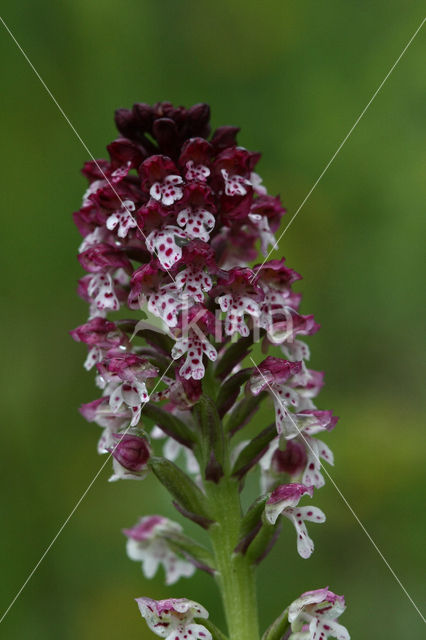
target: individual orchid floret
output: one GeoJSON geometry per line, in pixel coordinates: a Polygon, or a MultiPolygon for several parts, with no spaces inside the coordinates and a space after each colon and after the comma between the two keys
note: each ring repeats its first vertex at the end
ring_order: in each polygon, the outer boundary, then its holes
{"type": "Polygon", "coordinates": [[[100,273],[91,276],[87,291],[89,296],[92,300],[94,305],[99,312],[108,311],[116,311],[120,308],[120,304],[114,288],[113,279],[109,273],[100,273]]]}
{"type": "Polygon", "coordinates": [[[221,175],[224,183],[224,192],[226,196],[245,196],[252,187],[250,179],[253,168],[260,157],[260,154],[252,153],[241,147],[231,147],[223,151],[218,157],[215,164],[216,170],[220,170],[221,175]]]}
{"type": "Polygon", "coordinates": [[[118,248],[105,243],[93,246],[80,254],[79,253],[78,259],[84,269],[90,273],[105,273],[105,272],[121,268],[131,274],[133,270],[131,263],[124,253],[118,248]]]}
{"type": "Polygon", "coordinates": [[[292,477],[295,477],[303,471],[307,463],[307,457],[305,449],[300,443],[294,440],[287,440],[285,449],[281,450],[278,446],[273,453],[272,458],[271,465],[276,475],[285,473],[292,477]]]}
{"type": "Polygon", "coordinates": [[[121,304],[127,297],[124,287],[128,284],[128,275],[122,270],[118,269],[115,273],[111,272],[89,274],[80,279],[78,285],[78,293],[82,299],[89,303],[89,321],[97,317],[104,318],[108,312],[119,310],[121,304]]]}
{"type": "Polygon", "coordinates": [[[114,481],[120,479],[143,479],[146,475],[148,470],[147,463],[150,457],[150,449],[146,439],[142,434],[126,432],[124,433],[115,433],[112,435],[113,445],[109,450],[113,458],[114,475],[110,477],[110,481],[114,481]]]}
{"type": "Polygon", "coordinates": [[[326,588],[310,591],[304,593],[290,605],[288,612],[288,618],[293,632],[290,636],[291,640],[325,640],[330,637],[340,640],[350,640],[350,636],[346,628],[338,623],[337,620],[344,611],[346,607],[344,597],[337,595],[330,591],[326,588]]]}
{"type": "Polygon", "coordinates": [[[184,144],[179,160],[179,164],[185,168],[185,180],[190,181],[205,182],[211,173],[210,167],[213,150],[211,145],[204,138],[192,138],[184,144]]]}
{"type": "Polygon", "coordinates": [[[212,278],[206,270],[214,270],[214,260],[212,251],[208,244],[199,240],[194,240],[185,247],[183,254],[183,262],[188,266],[177,274],[175,280],[175,286],[178,290],[182,300],[190,300],[201,303],[204,299],[204,293],[210,291],[213,285],[212,278]]]}
{"type": "Polygon", "coordinates": [[[302,482],[309,486],[313,486],[316,488],[321,488],[326,483],[321,472],[322,463],[321,460],[325,460],[329,464],[334,465],[334,457],[332,452],[326,444],[317,438],[304,435],[298,437],[299,444],[305,447],[306,455],[306,466],[302,478],[302,482]]]}
{"type": "Polygon", "coordinates": [[[284,359],[268,356],[265,360],[256,367],[252,376],[249,382],[249,388],[252,394],[256,395],[265,390],[271,395],[274,403],[276,415],[276,423],[278,434],[282,433],[282,425],[287,406],[297,407],[298,402],[298,395],[287,383],[301,372],[302,366],[300,362],[291,362],[284,359]]]}
{"type": "Polygon", "coordinates": [[[135,203],[129,200],[123,201],[121,209],[110,215],[106,222],[106,226],[108,230],[113,231],[117,229],[117,236],[124,239],[127,235],[130,229],[137,227],[137,222],[132,214],[135,210],[135,203]]]}
{"type": "Polygon", "coordinates": [[[287,438],[292,438],[301,433],[304,425],[309,423],[310,428],[314,429],[314,423],[319,424],[318,420],[325,425],[334,426],[336,419],[332,417],[331,412],[321,412],[301,413],[304,423],[299,428],[297,416],[289,410],[302,412],[316,409],[310,399],[311,395],[316,394],[322,381],[318,376],[308,370],[309,376],[307,378],[301,362],[295,362],[273,357],[268,357],[257,367],[249,383],[250,390],[255,395],[266,389],[271,396],[274,402],[277,433],[287,438]],[[300,386],[303,381],[304,386],[300,386]]]}
{"type": "Polygon", "coordinates": [[[336,425],[338,420],[338,416],[333,416],[332,411],[312,409],[308,410],[304,410],[292,416],[292,422],[289,421],[286,432],[286,438],[296,437],[302,433],[309,436],[312,436],[323,431],[331,431],[336,425]]]}
{"type": "Polygon", "coordinates": [[[261,251],[264,256],[267,256],[268,252],[268,247],[271,246],[275,249],[279,248],[278,247],[275,237],[270,228],[268,220],[265,216],[261,216],[260,214],[250,213],[248,217],[252,224],[257,228],[260,238],[260,243],[261,251]]]}
{"type": "Polygon", "coordinates": [[[264,390],[273,389],[282,385],[294,376],[300,373],[301,367],[300,362],[293,362],[280,358],[269,356],[258,365],[257,364],[250,382],[250,389],[253,394],[257,395],[264,390]]]}
{"type": "Polygon", "coordinates": [[[282,344],[285,342],[294,342],[296,335],[311,335],[315,333],[319,330],[320,326],[314,319],[313,315],[301,315],[290,306],[284,308],[282,312],[274,313],[274,322],[272,328],[268,330],[268,339],[274,344],[282,344]]]}
{"type": "Polygon", "coordinates": [[[196,602],[184,598],[176,599],[171,599],[156,601],[145,597],[136,599],[141,615],[146,621],[149,628],[157,635],[168,640],[187,640],[190,638],[194,640],[212,640],[211,633],[202,625],[195,622],[194,618],[202,618],[207,619],[209,614],[205,608],[196,602]]]}
{"type": "Polygon", "coordinates": [[[103,454],[108,453],[110,449],[114,444],[113,434],[122,429],[129,426],[132,419],[132,413],[128,407],[124,405],[119,410],[115,412],[111,409],[108,395],[85,404],[80,407],[80,412],[88,422],[94,422],[104,429],[99,440],[97,449],[99,454],[103,454]]]}
{"type": "Polygon", "coordinates": [[[208,242],[216,223],[215,213],[216,207],[212,190],[205,184],[197,182],[186,185],[182,202],[182,207],[179,211],[177,218],[178,225],[184,229],[187,236],[192,239],[199,239],[208,242]]]}
{"type": "Polygon", "coordinates": [[[217,351],[210,343],[207,337],[207,333],[212,332],[214,327],[214,316],[206,309],[200,305],[198,305],[189,310],[188,316],[182,328],[182,335],[176,341],[172,351],[172,358],[176,360],[187,354],[186,360],[179,369],[179,374],[186,379],[202,380],[206,371],[203,362],[204,353],[211,361],[215,361],[217,357],[217,351]]]}
{"type": "Polygon", "coordinates": [[[286,517],[295,525],[297,536],[297,547],[299,555],[303,558],[309,558],[314,549],[314,544],[308,535],[304,520],[319,523],[325,522],[325,516],[323,512],[316,507],[310,506],[298,507],[298,503],[304,494],[313,495],[313,487],[307,487],[303,484],[293,483],[294,484],[281,485],[274,490],[270,496],[265,506],[265,518],[271,524],[275,524],[280,514],[286,517]]]}
{"type": "Polygon", "coordinates": [[[192,208],[186,207],[179,212],[177,219],[179,226],[184,228],[186,234],[190,239],[198,238],[206,242],[209,240],[210,234],[215,225],[215,218],[212,213],[201,207],[192,208]]]}
{"type": "Polygon", "coordinates": [[[246,194],[251,183],[249,179],[239,175],[231,175],[226,169],[222,169],[221,171],[224,181],[225,187],[224,191],[227,196],[234,196],[236,195],[241,196],[246,194]]]}
{"type": "Polygon", "coordinates": [[[182,246],[188,242],[187,235],[180,229],[173,225],[168,225],[161,229],[153,230],[146,238],[146,245],[149,252],[157,257],[162,267],[167,270],[171,269],[175,264],[181,260],[182,256],[182,246]]]}
{"type": "Polygon", "coordinates": [[[142,517],[133,528],[122,530],[127,538],[127,555],[131,560],[142,562],[142,569],[146,578],[152,578],[161,564],[164,568],[167,586],[173,584],[183,577],[189,577],[193,575],[196,569],[194,565],[178,556],[169,546],[167,536],[182,533],[182,528],[179,524],[159,515],[142,517]]]}
{"type": "Polygon", "coordinates": [[[178,315],[183,307],[183,301],[176,283],[171,280],[170,276],[159,269],[158,264],[155,260],[150,263],[143,265],[135,271],[131,279],[131,290],[128,299],[129,307],[133,309],[141,309],[146,301],[149,312],[162,319],[165,324],[171,328],[176,326],[178,315]]]}
{"type": "Polygon", "coordinates": [[[79,342],[84,342],[89,348],[88,354],[84,366],[88,371],[97,363],[101,361],[109,349],[116,348],[122,345],[127,345],[128,341],[125,335],[118,330],[115,324],[100,317],[96,317],[85,324],[78,327],[70,332],[73,339],[79,342]]]}
{"type": "Polygon", "coordinates": [[[226,312],[225,327],[225,335],[232,336],[237,333],[243,336],[249,336],[249,328],[245,322],[244,315],[248,314],[253,317],[258,318],[260,315],[260,308],[259,303],[263,296],[260,288],[252,282],[253,272],[249,269],[234,268],[218,278],[218,283],[211,295],[217,296],[217,301],[222,311],[226,312]]]}
{"type": "Polygon", "coordinates": [[[142,179],[142,187],[149,190],[149,194],[153,199],[162,203],[163,205],[168,206],[181,199],[183,195],[183,191],[181,187],[183,180],[179,174],[176,167],[169,157],[157,155],[149,158],[143,162],[140,168],[140,172],[142,179]]]}
{"type": "Polygon", "coordinates": [[[295,439],[281,441],[278,436],[272,441],[268,450],[262,457],[259,462],[261,474],[261,489],[263,493],[269,491],[284,479],[289,477],[292,481],[299,479],[306,468],[307,462],[306,445],[295,439]],[[285,445],[284,449],[280,448],[285,445]]]}
{"type": "Polygon", "coordinates": [[[134,354],[118,353],[97,364],[97,368],[100,374],[100,384],[105,385],[105,389],[110,395],[110,406],[113,411],[119,411],[123,403],[129,407],[133,415],[131,426],[136,426],[140,418],[142,405],[149,401],[149,396],[146,385],[146,381],[150,378],[157,376],[158,370],[146,360],[134,354]]]}

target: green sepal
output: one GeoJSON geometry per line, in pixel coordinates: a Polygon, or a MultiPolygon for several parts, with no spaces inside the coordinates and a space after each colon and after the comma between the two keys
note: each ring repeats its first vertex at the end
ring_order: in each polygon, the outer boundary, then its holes
{"type": "Polygon", "coordinates": [[[262,517],[267,499],[268,499],[269,494],[263,495],[256,499],[249,508],[246,513],[242,519],[240,529],[240,538],[244,538],[246,536],[260,523],[262,523],[262,517]]]}
{"type": "Polygon", "coordinates": [[[195,565],[198,568],[212,574],[215,572],[215,565],[214,558],[211,552],[202,545],[195,541],[191,538],[183,534],[171,532],[165,534],[163,536],[167,541],[169,547],[177,553],[182,555],[195,565]]]}
{"type": "Polygon", "coordinates": [[[232,407],[240,394],[241,386],[248,380],[252,373],[253,369],[251,368],[247,368],[236,373],[230,377],[221,385],[216,404],[220,416],[223,417],[232,407]]]}
{"type": "Polygon", "coordinates": [[[267,396],[267,392],[262,392],[257,396],[253,396],[245,397],[235,406],[227,420],[226,427],[226,431],[232,435],[234,434],[246,424],[253,415],[260,407],[261,401],[267,396]]]}
{"type": "Polygon", "coordinates": [[[201,453],[203,461],[202,465],[205,479],[217,483],[224,474],[225,444],[222,422],[218,413],[215,403],[207,396],[204,394],[194,408],[194,414],[199,424],[201,435],[201,453]]]}
{"type": "Polygon", "coordinates": [[[245,554],[250,545],[262,527],[263,522],[262,517],[264,512],[265,504],[268,498],[268,495],[264,495],[259,497],[250,507],[244,516],[241,522],[238,543],[235,548],[235,553],[240,553],[245,554]]]}
{"type": "Polygon", "coordinates": [[[251,565],[255,565],[258,564],[269,554],[278,538],[282,525],[281,521],[279,519],[276,525],[272,525],[268,523],[263,523],[259,528],[247,552],[247,557],[251,565]]]}
{"type": "Polygon", "coordinates": [[[263,635],[261,640],[280,640],[289,629],[290,625],[288,618],[288,609],[287,607],[268,628],[263,635]]]}
{"type": "Polygon", "coordinates": [[[236,461],[233,466],[231,475],[241,480],[247,472],[254,466],[266,451],[270,442],[277,436],[275,423],[265,428],[265,429],[248,443],[239,454],[236,461]]]}
{"type": "Polygon", "coordinates": [[[148,463],[155,475],[176,501],[178,505],[182,508],[181,512],[191,514],[207,522],[213,522],[209,512],[208,503],[207,498],[193,481],[176,465],[172,462],[162,457],[152,457],[148,463]]]}
{"type": "Polygon", "coordinates": [[[215,372],[216,376],[223,379],[233,370],[235,366],[247,356],[253,343],[253,336],[251,335],[247,337],[241,338],[235,343],[230,345],[218,362],[215,368],[215,372]]]}
{"type": "Polygon", "coordinates": [[[169,412],[152,403],[147,403],[143,408],[143,414],[155,422],[165,433],[184,445],[191,448],[191,447],[196,441],[196,436],[184,422],[169,412]]]}

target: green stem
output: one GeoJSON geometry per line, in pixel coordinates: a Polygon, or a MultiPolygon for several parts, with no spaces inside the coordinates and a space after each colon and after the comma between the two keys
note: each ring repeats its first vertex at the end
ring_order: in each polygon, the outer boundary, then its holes
{"type": "Polygon", "coordinates": [[[250,565],[247,557],[241,554],[235,554],[234,550],[238,542],[241,522],[241,506],[237,481],[225,476],[218,484],[206,482],[206,490],[216,522],[209,530],[213,547],[218,575],[218,580],[221,591],[228,627],[229,640],[259,640],[259,633],[257,603],[254,570],[250,565]]]}

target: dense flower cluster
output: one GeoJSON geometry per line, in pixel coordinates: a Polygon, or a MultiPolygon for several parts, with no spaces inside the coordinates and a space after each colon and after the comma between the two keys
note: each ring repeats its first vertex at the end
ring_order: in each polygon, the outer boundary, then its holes
{"type": "MultiPolygon", "coordinates": [[[[235,549],[245,553],[260,530],[275,530],[282,514],[296,526],[298,552],[305,559],[314,551],[304,521],[325,522],[325,515],[316,507],[298,505],[301,498],[324,485],[321,460],[333,465],[333,453],[317,435],[333,429],[338,419],[313,403],[323,384],[323,373],[308,368],[309,348],[301,339],[319,330],[313,317],[300,312],[301,295],[291,288],[301,277],[281,259],[269,259],[270,248],[276,249],[275,233],[285,212],[278,196],[269,196],[255,168],[261,156],[236,144],[237,127],[219,127],[210,136],[209,107],[202,103],[186,109],[165,102],[154,105],[135,104],[131,110],[118,109],[115,120],[120,136],[108,145],[109,159],[85,163],[83,173],[90,183],[74,219],[83,238],[77,258],[86,273],[79,282],[78,293],[89,305],[88,321],[71,332],[74,339],[87,345],[86,369],[94,369],[101,396],[81,407],[82,416],[103,428],[97,451],[112,453],[115,478],[142,478],[146,474],[156,442],[165,437],[163,453],[167,461],[177,461],[183,451],[197,509],[203,494],[203,481],[218,483],[225,473],[217,433],[210,432],[207,459],[200,441],[200,403],[211,400],[218,420],[226,420],[229,440],[243,428],[265,397],[271,397],[275,410],[275,425],[250,442],[238,442],[231,455],[232,477],[241,482],[248,470],[259,464],[264,502],[258,521],[235,549]],[[257,366],[250,356],[252,344],[261,340],[265,359],[257,366]],[[265,261],[252,267],[261,252],[265,261]],[[267,355],[271,347],[276,355],[267,355]]],[[[193,550],[176,553],[181,527],[160,516],[148,516],[126,532],[129,557],[141,561],[146,576],[152,576],[163,564],[168,585],[194,572],[193,550]]],[[[144,597],[137,602],[150,627],[161,637],[186,638],[185,633],[209,640],[210,633],[192,619],[208,615],[197,603],[181,600],[155,602],[144,597]]],[[[322,636],[309,600],[295,614],[292,608],[294,638],[323,638],[326,630],[338,628],[324,624],[322,636]]],[[[174,502],[181,513],[206,528],[215,520],[178,500],[174,502]]],[[[172,494],[171,483],[162,470],[155,473],[172,494]]],[[[205,560],[200,565],[214,572],[205,560]]]]}

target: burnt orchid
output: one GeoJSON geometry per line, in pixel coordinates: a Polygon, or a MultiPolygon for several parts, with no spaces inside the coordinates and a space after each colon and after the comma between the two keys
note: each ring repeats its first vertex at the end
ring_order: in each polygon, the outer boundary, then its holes
{"type": "MultiPolygon", "coordinates": [[[[276,543],[281,526],[294,525],[298,554],[307,559],[315,549],[305,523],[324,523],[325,513],[310,504],[323,484],[322,461],[333,464],[333,453],[318,436],[334,429],[337,421],[332,412],[318,409],[314,402],[323,384],[323,373],[308,368],[309,348],[302,339],[320,328],[311,316],[300,313],[301,295],[291,289],[301,276],[285,264],[285,259],[268,259],[268,250],[277,248],[274,235],[285,212],[278,197],[269,195],[255,170],[260,155],[237,145],[237,127],[224,126],[210,134],[209,107],[202,103],[186,109],[165,102],[154,105],[135,104],[131,110],[118,109],[115,119],[120,136],[107,147],[110,159],[85,163],[83,173],[90,183],[74,219],[83,238],[78,258],[86,273],[79,282],[78,293],[89,305],[88,321],[71,332],[74,339],[87,345],[86,369],[95,371],[99,397],[81,407],[82,416],[101,427],[98,452],[113,455],[113,479],[142,479],[151,472],[170,494],[178,513],[208,531],[210,549],[185,534],[183,526],[160,515],[135,514],[136,524],[124,530],[129,558],[140,563],[147,579],[162,569],[168,586],[200,569],[214,577],[221,591],[228,627],[226,635],[216,627],[203,605],[184,598],[156,601],[144,596],[136,599],[140,612],[155,635],[172,640],[260,640],[254,570],[276,543]],[[261,494],[247,510],[241,507],[246,475],[258,471],[261,494]],[[270,425],[257,431],[246,427],[262,404],[271,400],[275,415],[270,425]],[[252,353],[256,342],[262,343],[263,360],[256,362],[252,353]],[[266,261],[254,266],[259,251],[266,261]]],[[[344,609],[344,598],[323,588],[305,593],[284,609],[263,635],[263,640],[349,638],[347,630],[336,621],[344,609]]]]}

